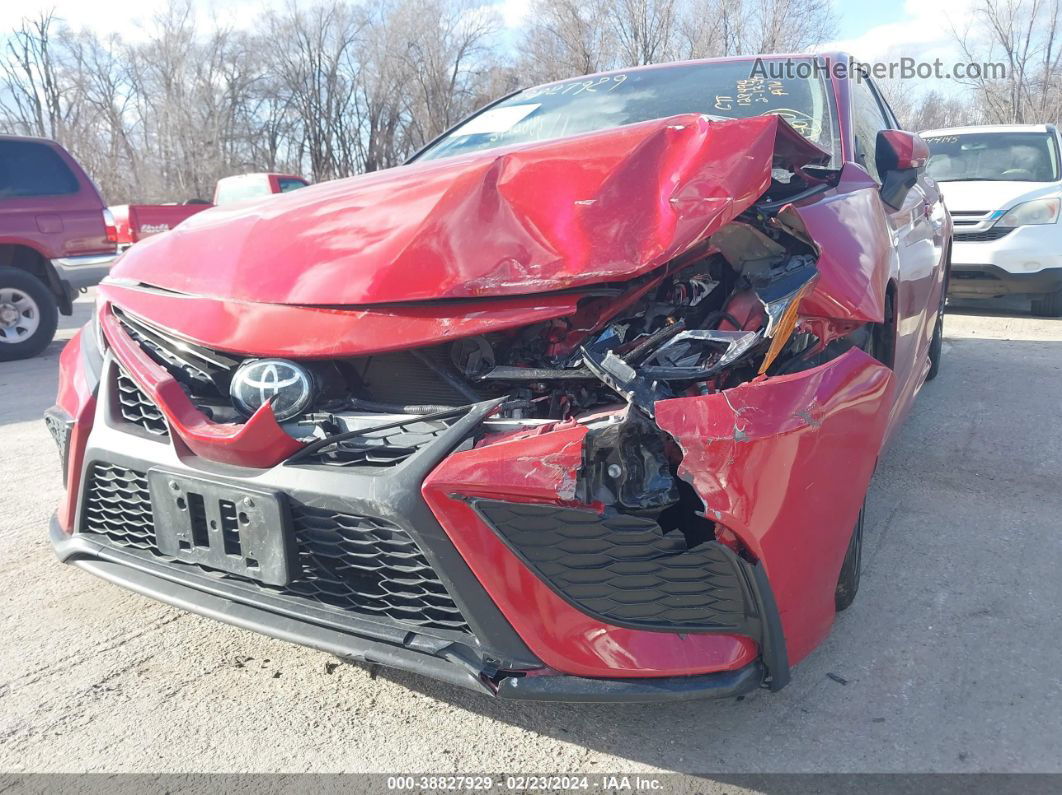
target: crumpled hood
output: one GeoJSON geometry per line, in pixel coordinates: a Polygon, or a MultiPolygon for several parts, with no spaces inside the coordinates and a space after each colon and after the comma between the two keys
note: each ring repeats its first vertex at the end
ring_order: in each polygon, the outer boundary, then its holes
{"type": "Polygon", "coordinates": [[[137,244],[112,269],[111,278],[141,283],[183,293],[249,302],[337,306],[528,294],[627,279],[656,268],[695,245],[749,206],[769,187],[772,164],[793,167],[826,160],[827,155],[775,115],[715,123],[700,115],[686,115],[546,142],[426,162],[321,184],[268,199],[202,212],[170,232],[137,244]]]}

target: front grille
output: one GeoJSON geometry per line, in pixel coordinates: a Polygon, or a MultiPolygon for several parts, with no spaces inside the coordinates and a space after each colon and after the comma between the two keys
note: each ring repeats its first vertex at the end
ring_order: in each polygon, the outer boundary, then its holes
{"type": "Polygon", "coordinates": [[[953,236],[954,240],[960,242],[982,242],[998,240],[1013,231],[1013,228],[1007,228],[993,227],[987,230],[976,232],[955,232],[953,236]]]}
{"type": "Polygon", "coordinates": [[[473,505],[508,545],[553,589],[577,607],[610,624],[660,630],[720,630],[747,625],[753,617],[736,556],[716,541],[702,542],[691,547],[679,529],[665,532],[655,520],[615,513],[598,514],[591,511],[536,504],[520,504],[478,499],[473,505]]]}
{"type": "Polygon", "coordinates": [[[954,224],[976,224],[981,222],[989,213],[989,211],[950,211],[954,224]]]}
{"type": "Polygon", "coordinates": [[[248,583],[264,593],[270,593],[295,602],[312,603],[409,626],[471,633],[466,621],[422,551],[404,529],[381,518],[360,516],[317,507],[294,499],[290,500],[298,562],[296,575],[285,587],[268,586],[242,577],[167,558],[157,548],[146,473],[98,462],[93,464],[86,482],[81,533],[98,536],[118,547],[138,551],[167,562],[171,566],[207,572],[220,579],[248,583]]]}
{"type": "Polygon", "coordinates": [[[162,412],[140,388],[132,378],[122,369],[118,368],[116,383],[116,395],[119,413],[125,421],[137,426],[155,436],[168,436],[168,427],[162,412]]]}
{"type": "Polygon", "coordinates": [[[345,514],[295,503],[292,513],[300,562],[303,576],[289,585],[288,590],[311,599],[360,612],[366,612],[409,624],[469,632],[461,614],[422,552],[404,530],[382,519],[345,514]]]}
{"type": "Polygon", "coordinates": [[[180,338],[160,328],[151,325],[123,311],[117,307],[113,307],[114,315],[128,335],[158,364],[163,367],[193,396],[227,398],[231,374],[239,364],[240,360],[180,338]]]}
{"type": "Polygon", "coordinates": [[[120,546],[149,551],[157,554],[148,485],[145,473],[96,462],[88,475],[83,508],[82,531],[103,536],[120,546]]]}
{"type": "MultiPolygon", "coordinates": [[[[418,349],[338,359],[325,359],[299,362],[313,372],[323,389],[312,409],[322,413],[357,409],[386,414],[406,412],[408,406],[419,407],[409,413],[430,413],[437,407],[466,405],[477,400],[505,394],[497,388],[475,386],[466,382],[452,362],[449,345],[443,344],[418,349]]],[[[114,306],[111,311],[134,342],[177,381],[196,405],[210,414],[221,406],[223,414],[230,406],[230,386],[233,375],[242,363],[256,357],[224,352],[187,340],[114,306]]],[[[324,463],[357,466],[358,453],[352,453],[348,445],[346,450],[336,449],[337,455],[324,463]]],[[[404,460],[402,451],[387,453],[378,450],[361,465],[390,466],[384,459],[388,455],[399,461],[404,460]]]]}
{"type": "Polygon", "coordinates": [[[409,422],[375,431],[370,429],[355,437],[338,441],[315,452],[312,457],[314,463],[340,467],[393,467],[403,463],[450,428],[460,417],[423,421],[412,417],[409,422]]]}

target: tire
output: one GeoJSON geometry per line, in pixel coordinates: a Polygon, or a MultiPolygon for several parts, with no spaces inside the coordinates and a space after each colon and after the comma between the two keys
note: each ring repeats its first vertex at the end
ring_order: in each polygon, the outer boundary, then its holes
{"type": "Polygon", "coordinates": [[[58,323],[58,309],[56,300],[49,288],[30,273],[16,268],[4,267],[0,269],[0,361],[9,361],[28,358],[38,355],[50,344],[55,335],[58,323]]]}
{"type": "Polygon", "coordinates": [[[1042,317],[1062,317],[1062,290],[1033,300],[1031,306],[1033,314],[1042,317]]]}
{"type": "Polygon", "coordinates": [[[930,368],[926,377],[927,381],[935,379],[939,373],[941,365],[942,354],[943,326],[948,287],[950,279],[946,274],[942,289],[939,307],[937,312],[933,335],[929,349],[930,368]]]}
{"type": "Polygon", "coordinates": [[[864,528],[865,502],[860,511],[850,539],[847,551],[841,569],[835,592],[835,607],[838,612],[845,610],[854,602],[860,584],[861,564],[864,528]]]}
{"type": "Polygon", "coordinates": [[[940,369],[942,353],[943,321],[943,313],[941,312],[937,318],[935,327],[929,350],[930,367],[926,377],[927,381],[935,379],[939,373],[940,369]]]}

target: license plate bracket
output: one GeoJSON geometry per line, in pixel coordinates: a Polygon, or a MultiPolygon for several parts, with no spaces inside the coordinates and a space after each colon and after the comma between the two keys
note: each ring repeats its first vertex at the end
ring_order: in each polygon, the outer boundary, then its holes
{"type": "Polygon", "coordinates": [[[296,557],[291,531],[290,513],[284,494],[274,491],[151,468],[147,474],[155,523],[156,543],[160,552],[181,561],[240,575],[270,585],[285,586],[292,578],[292,564],[296,557]]]}

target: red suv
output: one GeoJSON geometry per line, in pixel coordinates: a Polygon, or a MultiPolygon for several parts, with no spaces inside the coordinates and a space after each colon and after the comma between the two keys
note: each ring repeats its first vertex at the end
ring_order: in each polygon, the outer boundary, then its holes
{"type": "Polygon", "coordinates": [[[939,366],[950,218],[924,168],[928,152],[918,136],[902,130],[871,82],[842,79],[847,57],[777,56],[669,64],[577,78],[515,93],[466,120],[401,167],[203,213],[130,249],[102,287],[96,317],[64,351],[57,405],[47,413],[68,487],[50,533],[59,558],[118,584],[200,613],[348,658],[407,668],[508,699],[633,700],[732,696],[760,686],[778,690],[856,596],[861,562],[864,499],[880,450],[939,366]]]}
{"type": "Polygon", "coordinates": [[[59,314],[72,315],[72,302],[80,289],[97,283],[107,272],[116,255],[116,234],[98,191],[75,160],[58,144],[47,139],[0,136],[0,361],[27,358],[40,353],[54,338],[59,314]]]}

